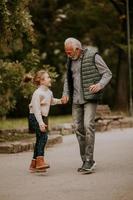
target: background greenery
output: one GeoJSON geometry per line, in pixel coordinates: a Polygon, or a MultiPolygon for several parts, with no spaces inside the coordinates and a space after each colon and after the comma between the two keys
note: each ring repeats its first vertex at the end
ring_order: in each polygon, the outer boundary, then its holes
{"type": "MultiPolygon", "coordinates": [[[[64,73],[66,69],[65,65],[66,61],[66,57],[64,51],[64,40],[68,37],[75,37],[81,41],[84,46],[96,46],[99,50],[100,55],[102,56],[113,73],[113,77],[111,83],[104,92],[102,103],[108,103],[111,107],[113,109],[127,112],[129,107],[129,74],[127,54],[127,38],[126,15],[126,0],[70,0],[40,0],[1,0],[0,3],[0,115],[2,118],[9,117],[23,117],[28,115],[28,104],[30,100],[32,92],[34,88],[31,83],[25,84],[23,82],[23,78],[26,73],[34,74],[38,70],[44,68],[49,69],[54,78],[58,74],[56,81],[53,85],[52,89],[56,97],[61,97],[62,93],[64,73]]],[[[55,115],[60,114],[66,114],[71,112],[70,104],[67,106],[59,106],[51,108],[51,114],[55,115]]],[[[131,37],[131,46],[133,46],[133,2],[129,0],[130,21],[131,37]]]]}
{"type": "MultiPolygon", "coordinates": [[[[28,123],[27,118],[15,119],[17,118],[12,119],[14,118],[10,118],[7,120],[3,120],[5,121],[0,120],[0,127],[1,131],[3,129],[20,129],[21,126],[22,130],[24,128],[28,128],[28,123]]],[[[49,119],[49,128],[50,130],[53,126],[54,127],[59,124],[70,123],[72,122],[72,116],[70,115],[65,115],[61,116],[50,116],[49,119]]]]}

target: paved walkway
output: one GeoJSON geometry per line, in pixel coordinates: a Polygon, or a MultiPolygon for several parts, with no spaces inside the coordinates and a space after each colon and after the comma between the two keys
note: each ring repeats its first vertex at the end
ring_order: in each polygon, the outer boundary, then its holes
{"type": "Polygon", "coordinates": [[[83,175],[75,170],[81,165],[79,155],[79,151],[77,142],[75,135],[63,136],[63,143],[54,146],[54,147],[47,149],[46,156],[47,159],[50,163],[51,167],[47,173],[38,173],[32,174],[28,172],[28,166],[33,152],[27,152],[15,154],[0,154],[0,200],[133,200],[133,129],[126,129],[122,130],[114,130],[109,132],[101,133],[96,133],[95,155],[95,159],[97,163],[97,168],[96,173],[88,175],[83,175]]]}

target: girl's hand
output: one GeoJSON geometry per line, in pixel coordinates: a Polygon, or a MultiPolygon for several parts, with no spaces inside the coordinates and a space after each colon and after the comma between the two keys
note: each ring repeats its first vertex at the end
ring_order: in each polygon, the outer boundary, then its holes
{"type": "Polygon", "coordinates": [[[48,125],[44,124],[39,126],[41,131],[41,132],[45,132],[47,127],[47,126],[48,125]]]}

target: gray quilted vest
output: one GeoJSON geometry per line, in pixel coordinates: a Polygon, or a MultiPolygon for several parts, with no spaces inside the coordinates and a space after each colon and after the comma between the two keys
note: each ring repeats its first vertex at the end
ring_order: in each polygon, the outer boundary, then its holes
{"type": "MultiPolygon", "coordinates": [[[[85,49],[81,62],[81,82],[83,94],[84,100],[89,101],[94,101],[94,102],[100,99],[101,97],[101,92],[100,92],[93,94],[88,89],[90,85],[98,83],[101,78],[101,75],[100,75],[98,70],[95,64],[95,56],[97,52],[94,48],[87,48],[89,49],[85,49]]],[[[73,94],[73,81],[71,67],[71,59],[68,59],[67,66],[67,73],[68,85],[70,94],[69,94],[72,100],[73,94]]]]}
{"type": "MultiPolygon", "coordinates": [[[[95,84],[101,79],[101,77],[97,68],[95,64],[95,56],[97,52],[94,48],[87,48],[86,50],[85,48],[84,54],[81,61],[81,83],[83,94],[84,100],[91,101],[96,101],[100,99],[100,93],[98,93],[92,94],[88,89],[90,85],[95,84]]],[[[70,94],[69,94],[72,99],[73,93],[73,81],[71,69],[71,61],[72,60],[68,59],[67,68],[67,73],[68,85],[70,94]]]]}
{"type": "Polygon", "coordinates": [[[95,64],[95,56],[97,53],[97,51],[96,50],[92,48],[89,48],[85,50],[81,63],[81,82],[83,93],[83,95],[85,100],[96,100],[100,99],[100,93],[98,93],[92,94],[88,89],[89,86],[93,84],[95,84],[99,82],[101,78],[101,75],[100,75],[98,70],[95,64]]]}

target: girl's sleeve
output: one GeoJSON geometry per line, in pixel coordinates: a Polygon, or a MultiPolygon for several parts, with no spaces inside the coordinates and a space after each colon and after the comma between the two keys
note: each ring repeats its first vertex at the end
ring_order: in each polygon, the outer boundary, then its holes
{"type": "Polygon", "coordinates": [[[33,112],[36,118],[36,119],[39,124],[40,125],[44,125],[44,124],[41,113],[40,97],[41,96],[37,93],[34,93],[32,99],[32,104],[33,112]]]}
{"type": "Polygon", "coordinates": [[[64,86],[63,87],[63,92],[62,96],[68,96],[69,98],[69,90],[68,85],[67,74],[65,74],[64,86]]]}
{"type": "Polygon", "coordinates": [[[61,99],[55,98],[53,96],[53,92],[51,95],[51,105],[53,105],[62,104],[61,99]]]}

